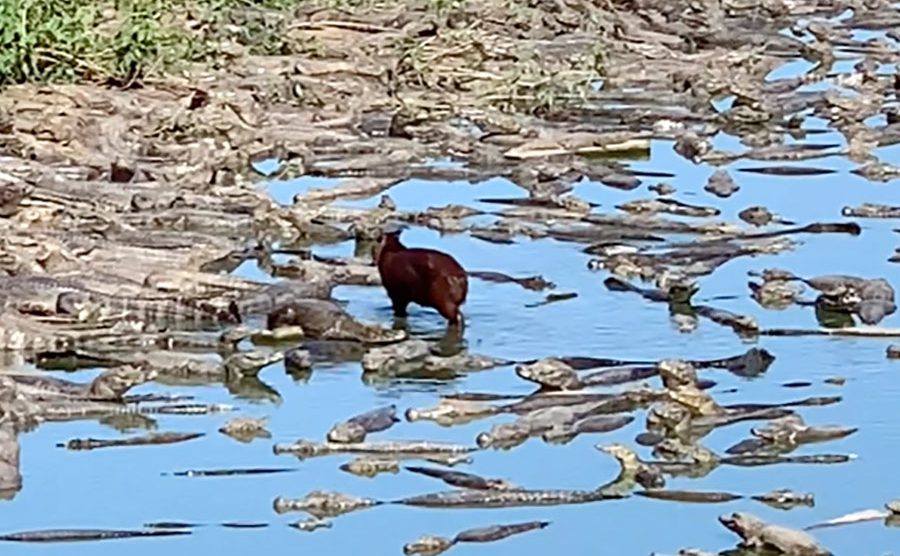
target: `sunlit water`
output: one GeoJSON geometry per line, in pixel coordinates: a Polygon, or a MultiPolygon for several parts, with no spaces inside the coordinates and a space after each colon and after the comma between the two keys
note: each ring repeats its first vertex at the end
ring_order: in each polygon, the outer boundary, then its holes
{"type": "MultiPolygon", "coordinates": [[[[45,425],[21,438],[24,489],[12,501],[0,502],[0,531],[51,528],[137,528],[150,521],[177,521],[210,524],[182,537],[53,545],[4,544],[1,554],[177,554],[270,552],[391,555],[424,533],[449,536],[471,527],[528,520],[550,520],[552,526],[491,545],[457,545],[451,554],[514,553],[528,556],[548,553],[642,555],[694,547],[715,551],[733,546],[737,539],[716,522],[718,514],[741,509],[784,525],[801,527],[855,510],[878,507],[900,494],[896,471],[900,454],[900,364],[884,358],[889,339],[785,338],[762,337],[751,343],[777,356],[765,376],[748,381],[717,370],[702,374],[719,382],[712,392],[721,403],[786,401],[814,395],[843,395],[839,405],[798,410],[809,423],[859,426],[859,432],[842,440],[800,448],[797,453],[855,453],[859,459],[840,465],[788,465],[747,468],[722,466],[703,479],[669,479],[669,488],[728,491],[750,495],[782,487],[816,494],[816,507],[781,511],[747,499],[723,504],[682,504],[637,497],[578,506],[477,510],[438,510],[386,505],[335,518],[333,528],[304,534],[286,526],[304,514],[275,515],[271,502],[278,496],[299,497],[318,488],[387,500],[449,488],[438,481],[406,472],[363,479],[337,470],[351,455],[302,460],[272,454],[272,443],[321,438],[333,424],[359,412],[392,402],[400,410],[433,405],[442,392],[475,391],[523,394],[532,390],[507,367],[476,373],[450,383],[417,382],[364,384],[358,362],[316,370],[308,382],[295,382],[279,364],[263,370],[261,378],[281,394],[280,404],[235,401],[222,387],[166,388],[151,383],[134,391],[191,393],[202,401],[238,404],[242,415],[269,416],[272,439],[242,444],[216,432],[233,414],[204,417],[158,416],[159,431],[205,431],[206,437],[179,445],[72,452],[54,446],[73,437],[117,437],[116,431],[92,422],[45,425]],[[200,478],[162,476],[179,469],[242,467],[295,467],[295,472],[263,476],[200,478]],[[230,529],[214,526],[219,522],[262,522],[266,529],[230,529]],[[780,384],[801,379],[814,383],[807,389],[786,389],[780,384]],[[846,377],[844,386],[825,385],[824,378],[846,377]]],[[[535,308],[524,307],[544,296],[513,285],[472,281],[465,310],[469,351],[514,359],[559,355],[588,355],[628,359],[711,358],[741,354],[751,345],[723,327],[704,319],[692,334],[679,333],[670,323],[665,306],[604,289],[604,273],[590,272],[579,244],[521,240],[509,247],[414,227],[403,236],[406,243],[449,251],[469,270],[494,270],[517,276],[540,274],[557,284],[556,292],[577,291],[577,299],[535,308]]],[[[666,142],[653,142],[651,161],[634,163],[636,169],[672,171],[678,200],[720,207],[722,220],[735,221],[740,210],[759,203],[795,222],[841,221],[840,208],[865,202],[897,203],[897,183],[871,183],[848,172],[854,166],[836,156],[811,162],[839,172],[811,177],[772,177],[737,171],[762,163],[744,160],[727,167],[742,189],[729,199],[718,199],[701,189],[714,169],[685,162],[666,142]]],[[[900,266],[885,262],[900,242],[896,221],[855,219],[863,226],[862,236],[798,236],[799,248],[783,255],[736,259],[702,280],[698,299],[737,295],[711,304],[757,317],[762,326],[814,327],[812,310],[763,311],[748,297],[747,270],[777,266],[804,275],[843,273],[886,278],[897,287],[900,266]]],[[[548,445],[535,438],[511,451],[478,451],[467,470],[534,488],[590,489],[611,480],[619,470],[612,459],[593,448],[596,443],[624,442],[650,458],[649,451],[634,444],[634,436],[643,429],[643,411],[631,425],[614,433],[581,436],[567,445],[548,445]]],[[[400,208],[411,210],[457,202],[495,211],[499,206],[476,203],[476,198],[523,195],[521,190],[500,178],[479,184],[406,182],[389,191],[400,208]]],[[[815,532],[815,536],[837,555],[882,555],[899,549],[900,532],[877,521],[815,532]]],[[[505,416],[447,429],[428,422],[402,423],[369,439],[427,439],[470,443],[505,416]]],[[[361,319],[390,324],[389,302],[380,288],[339,287],[335,296],[349,301],[348,310],[361,319]]],[[[642,186],[627,193],[592,183],[579,184],[574,192],[608,212],[623,201],[653,195],[642,186]]],[[[721,428],[701,441],[719,453],[747,435],[754,422],[721,428]]],[[[410,323],[415,333],[440,333],[444,324],[436,312],[413,307],[410,323]]],[[[328,185],[325,179],[270,184],[271,195],[284,203],[303,188],[328,185]]],[[[900,163],[897,146],[877,152],[888,162],[900,163]]],[[[811,135],[810,141],[844,143],[838,134],[811,135]]],[[[350,254],[351,243],[321,249],[321,253],[350,254]]],[[[717,147],[741,149],[736,140],[723,137],[717,147]]],[[[262,279],[250,264],[240,274],[262,279]]],[[[883,326],[900,326],[896,313],[883,326]]],[[[350,204],[373,205],[376,198],[350,204]]]]}

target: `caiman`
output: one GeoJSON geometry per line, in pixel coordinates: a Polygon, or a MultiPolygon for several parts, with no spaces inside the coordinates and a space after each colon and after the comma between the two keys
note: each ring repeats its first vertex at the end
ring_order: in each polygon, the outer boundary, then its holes
{"type": "Polygon", "coordinates": [[[148,322],[164,326],[196,326],[203,323],[225,324],[239,322],[240,318],[236,308],[227,297],[215,299],[174,295],[147,289],[129,282],[121,282],[106,291],[100,291],[77,275],[68,276],[20,275],[11,277],[0,276],[0,306],[7,309],[43,307],[59,315],[68,315],[80,321],[113,317],[148,322]]]}
{"type": "Polygon", "coordinates": [[[157,377],[156,371],[151,369],[142,369],[128,365],[124,365],[104,372],[88,384],[71,382],[67,380],[37,375],[19,375],[11,374],[7,375],[15,381],[20,392],[36,401],[60,398],[76,400],[80,399],[96,401],[121,401],[125,393],[132,388],[151,381],[157,377]]]}
{"type": "Polygon", "coordinates": [[[273,502],[273,508],[278,514],[295,511],[303,511],[317,518],[323,518],[334,517],[358,510],[369,508],[383,504],[383,502],[368,498],[355,497],[336,492],[316,490],[309,493],[302,499],[290,499],[283,497],[276,498],[273,502]]]}
{"type": "Polygon", "coordinates": [[[388,473],[397,474],[400,470],[400,463],[398,459],[386,457],[376,457],[362,456],[354,459],[341,465],[339,469],[345,472],[360,476],[373,477],[381,473],[388,473]]]}
{"type": "Polygon", "coordinates": [[[353,340],[365,343],[378,344],[394,343],[406,339],[406,331],[389,329],[373,324],[365,324],[354,319],[337,303],[331,300],[313,299],[301,299],[281,306],[269,313],[267,319],[268,328],[273,329],[283,326],[300,326],[308,338],[315,339],[342,340],[353,340]]]}
{"type": "Polygon", "coordinates": [[[22,488],[22,477],[20,473],[20,448],[16,431],[11,422],[6,422],[3,408],[0,404],[0,499],[10,499],[22,488]]]}
{"type": "Polygon", "coordinates": [[[826,275],[803,278],[786,271],[778,269],[767,269],[762,273],[763,279],[776,277],[785,281],[799,281],[821,292],[820,300],[835,308],[844,308],[856,314],[864,324],[873,325],[880,323],[883,319],[896,312],[895,293],[889,282],[883,278],[869,279],[848,275],[826,275]]]}
{"type": "MultiPolygon", "coordinates": [[[[240,351],[227,354],[219,361],[210,360],[206,355],[179,351],[158,349],[152,350],[139,350],[108,352],[102,355],[106,363],[138,367],[154,374],[154,381],[165,384],[192,385],[205,385],[216,382],[222,382],[232,390],[242,390],[241,386],[248,381],[255,380],[261,369],[282,360],[283,352],[258,350],[240,351]]],[[[82,355],[88,354],[82,351],[82,355]]]]}
{"type": "Polygon", "coordinates": [[[387,430],[400,420],[396,416],[396,406],[392,404],[388,406],[377,408],[350,418],[346,421],[337,424],[327,433],[327,441],[337,443],[356,443],[363,442],[368,434],[387,430]]]}
{"type": "Polygon", "coordinates": [[[412,506],[434,508],[501,508],[582,504],[624,498],[625,495],[594,490],[590,491],[572,490],[542,490],[518,489],[514,490],[455,490],[409,497],[397,500],[392,503],[412,506]]]}
{"type": "Polygon", "coordinates": [[[114,400],[95,400],[79,396],[67,396],[51,389],[43,390],[26,385],[24,392],[14,379],[0,374],[0,409],[3,413],[3,419],[10,420],[15,424],[16,430],[29,430],[42,421],[60,421],[103,418],[112,415],[135,414],[204,414],[232,410],[229,406],[217,404],[194,404],[164,403],[156,405],[143,405],[114,400]],[[47,392],[52,392],[48,397],[47,392]]]}
{"type": "Polygon", "coordinates": [[[404,545],[403,550],[405,555],[419,554],[423,556],[436,556],[459,543],[470,542],[484,543],[498,541],[514,535],[545,528],[550,524],[546,521],[526,522],[495,525],[470,529],[460,532],[452,539],[430,535],[426,535],[414,542],[404,545]]]}
{"type": "Polygon", "coordinates": [[[740,512],[720,515],[719,520],[722,525],[739,536],[742,540],[739,547],[754,550],[761,550],[789,556],[832,556],[831,552],[821,547],[811,536],[804,532],[776,525],[766,523],[752,515],[740,512]]]}
{"type": "Polygon", "coordinates": [[[358,322],[337,304],[326,299],[331,286],[288,282],[270,285],[251,284],[242,289],[224,279],[212,293],[189,295],[169,292],[162,282],[154,288],[128,283],[101,292],[78,277],[24,275],[9,277],[0,275],[0,350],[63,351],[89,345],[97,339],[129,332],[148,333],[150,329],[162,327],[168,330],[205,330],[235,324],[257,316],[271,315],[276,321],[297,321],[311,338],[345,339],[368,343],[389,343],[405,339],[405,332],[358,322]]]}
{"type": "Polygon", "coordinates": [[[768,452],[781,453],[786,453],[803,444],[822,442],[843,438],[855,433],[859,428],[835,425],[817,426],[811,426],[806,424],[800,415],[794,414],[771,420],[765,427],[755,427],[750,430],[754,438],[743,441],[728,449],[726,453],[764,453],[768,452]]]}
{"type": "Polygon", "coordinates": [[[751,496],[752,499],[763,503],[775,508],[787,510],[797,506],[803,506],[812,507],[816,505],[813,493],[799,493],[786,489],[778,489],[765,493],[751,496]]]}
{"type": "Polygon", "coordinates": [[[504,479],[490,478],[483,477],[470,473],[434,468],[430,468],[415,466],[406,466],[405,469],[411,472],[439,479],[451,486],[467,489],[476,490],[519,490],[518,486],[504,479]]]}
{"type": "Polygon", "coordinates": [[[440,455],[458,455],[473,452],[478,449],[470,446],[437,442],[407,440],[353,443],[320,443],[304,440],[300,440],[292,444],[277,444],[273,446],[273,453],[277,455],[282,454],[291,454],[302,459],[341,453],[371,454],[396,456],[407,455],[435,456],[440,455]]]}
{"type": "Polygon", "coordinates": [[[635,452],[620,444],[616,443],[607,445],[599,445],[595,448],[616,458],[621,467],[619,475],[611,482],[601,488],[605,493],[615,492],[626,494],[638,483],[646,489],[664,487],[666,482],[660,470],[656,467],[641,461],[635,452]]]}
{"type": "Polygon", "coordinates": [[[369,349],[360,360],[363,371],[374,376],[368,378],[396,376],[453,377],[469,372],[481,371],[510,363],[506,360],[478,354],[464,352],[445,355],[437,354],[441,347],[441,342],[434,344],[415,338],[384,346],[376,346],[369,349]]]}
{"type": "MultiPolygon", "coordinates": [[[[475,438],[479,447],[484,448],[491,446],[502,448],[509,448],[525,441],[530,437],[544,434],[551,431],[574,426],[578,422],[593,416],[631,411],[657,398],[658,394],[650,390],[632,390],[594,401],[588,396],[584,402],[579,396],[560,395],[549,397],[558,404],[550,404],[527,411],[520,405],[530,400],[525,400],[505,407],[509,408],[521,406],[524,414],[515,421],[508,423],[497,423],[489,431],[481,433],[475,438]]],[[[535,396],[534,401],[540,399],[535,396]]]]}
{"type": "Polygon", "coordinates": [[[217,430],[220,432],[241,442],[248,443],[257,438],[266,439],[271,438],[271,434],[266,428],[268,418],[252,418],[246,417],[231,420],[217,430]]]}

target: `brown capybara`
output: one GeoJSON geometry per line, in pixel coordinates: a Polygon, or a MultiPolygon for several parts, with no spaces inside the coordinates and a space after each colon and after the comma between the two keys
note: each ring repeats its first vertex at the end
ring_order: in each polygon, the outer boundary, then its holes
{"type": "Polygon", "coordinates": [[[465,303],[468,289],[467,273],[453,257],[443,252],[426,248],[408,248],[399,241],[403,227],[389,229],[384,232],[374,254],[381,281],[392,303],[395,316],[404,318],[407,314],[407,306],[411,302],[421,306],[435,308],[452,325],[462,325],[461,306],[465,303]]]}

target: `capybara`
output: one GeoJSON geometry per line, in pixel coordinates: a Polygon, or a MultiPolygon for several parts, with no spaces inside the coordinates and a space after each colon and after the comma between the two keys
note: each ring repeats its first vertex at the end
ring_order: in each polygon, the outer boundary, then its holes
{"type": "Polygon", "coordinates": [[[465,303],[468,289],[467,273],[452,256],[436,250],[425,248],[408,248],[399,240],[403,227],[387,229],[383,234],[379,244],[375,250],[375,259],[382,283],[392,303],[395,316],[404,318],[407,314],[407,307],[410,302],[426,307],[434,308],[452,325],[462,324],[461,306],[465,303]]]}

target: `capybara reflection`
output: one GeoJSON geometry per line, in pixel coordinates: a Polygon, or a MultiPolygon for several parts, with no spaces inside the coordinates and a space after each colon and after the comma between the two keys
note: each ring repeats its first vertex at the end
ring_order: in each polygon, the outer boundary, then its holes
{"type": "Polygon", "coordinates": [[[399,240],[403,227],[387,229],[375,249],[375,259],[382,283],[392,303],[395,316],[404,318],[407,314],[407,305],[412,302],[424,307],[434,308],[452,325],[463,324],[460,308],[466,301],[468,286],[467,273],[451,255],[436,250],[425,248],[408,248],[399,240]]]}

